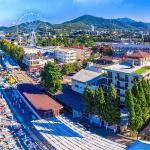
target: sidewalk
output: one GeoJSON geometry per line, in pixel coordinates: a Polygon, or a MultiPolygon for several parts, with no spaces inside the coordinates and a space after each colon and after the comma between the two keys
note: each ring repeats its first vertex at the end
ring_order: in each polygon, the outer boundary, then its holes
{"type": "Polygon", "coordinates": [[[36,141],[38,145],[41,150],[48,150],[44,144],[42,143],[41,142],[31,130],[20,116],[20,115],[16,110],[13,106],[12,108],[12,104],[11,104],[9,99],[5,92],[3,91],[2,91],[4,95],[4,96],[6,99],[9,105],[10,107],[11,105],[11,108],[17,118],[23,126],[24,128],[27,132],[27,134],[28,132],[30,136],[36,141]]]}

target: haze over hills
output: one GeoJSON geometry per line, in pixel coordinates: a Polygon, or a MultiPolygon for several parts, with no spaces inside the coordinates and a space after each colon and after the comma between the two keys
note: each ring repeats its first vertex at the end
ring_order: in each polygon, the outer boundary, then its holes
{"type": "Polygon", "coordinates": [[[61,24],[60,25],[60,26],[67,27],[73,27],[88,28],[92,26],[90,25],[94,25],[96,27],[94,28],[101,29],[123,29],[140,30],[150,30],[150,23],[138,22],[128,18],[109,19],[106,19],[101,17],[97,17],[89,15],[85,15],[80,17],[79,17],[73,20],[65,22],[61,24]]]}
{"type": "MultiPolygon", "coordinates": [[[[138,22],[134,20],[127,18],[110,19],[106,19],[101,17],[97,17],[89,15],[84,15],[70,21],[65,22],[60,24],[53,24],[46,22],[38,21],[34,21],[36,22],[41,25],[37,27],[40,28],[45,28],[45,26],[46,26],[52,29],[65,29],[69,31],[72,30],[87,30],[91,29],[91,25],[92,25],[98,30],[105,29],[128,30],[145,30],[150,31],[150,23],[140,22],[138,22]]],[[[0,27],[0,30],[3,31],[7,31],[9,32],[14,31],[16,30],[16,26],[12,26],[14,27],[0,27]]],[[[19,28],[23,30],[24,30],[25,26],[33,24],[31,23],[24,23],[20,25],[19,24],[19,28]]]]}

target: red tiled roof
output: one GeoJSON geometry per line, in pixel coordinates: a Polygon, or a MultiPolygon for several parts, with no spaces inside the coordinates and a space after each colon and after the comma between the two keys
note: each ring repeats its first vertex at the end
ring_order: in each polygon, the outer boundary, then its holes
{"type": "Polygon", "coordinates": [[[109,56],[104,56],[99,60],[111,61],[113,60],[113,57],[109,56]]]}
{"type": "Polygon", "coordinates": [[[78,45],[80,46],[69,46],[64,48],[71,48],[79,49],[83,49],[87,48],[83,45],[78,45]]]}
{"type": "Polygon", "coordinates": [[[101,60],[113,62],[111,61],[115,60],[121,60],[121,58],[117,58],[110,56],[103,56],[103,57],[99,59],[101,60]]]}
{"type": "Polygon", "coordinates": [[[129,58],[143,58],[150,57],[150,53],[145,52],[141,51],[137,52],[136,52],[127,56],[129,58]]]}
{"type": "Polygon", "coordinates": [[[40,110],[44,111],[51,110],[60,110],[62,107],[59,103],[54,100],[44,93],[41,89],[36,86],[32,84],[20,84],[19,86],[18,84],[18,89],[25,97],[31,104],[36,110],[40,110]]]}

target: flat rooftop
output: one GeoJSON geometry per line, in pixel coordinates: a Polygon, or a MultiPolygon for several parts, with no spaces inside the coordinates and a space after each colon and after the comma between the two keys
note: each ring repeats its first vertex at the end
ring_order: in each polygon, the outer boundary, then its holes
{"type": "MultiPolygon", "coordinates": [[[[118,72],[131,73],[140,74],[135,72],[137,72],[137,70],[141,70],[140,69],[145,67],[146,66],[150,66],[150,64],[146,64],[143,66],[137,66],[131,67],[130,65],[124,64],[114,64],[116,65],[106,66],[108,67],[103,67],[104,70],[108,70],[118,72]]],[[[141,74],[146,73],[146,69],[145,71],[140,73],[141,74]]],[[[147,70],[148,72],[148,69],[147,70]]]]}
{"type": "Polygon", "coordinates": [[[68,107],[69,107],[77,111],[82,112],[83,110],[83,102],[82,97],[79,93],[75,92],[69,88],[64,86],[62,90],[62,92],[60,92],[56,94],[55,93],[55,98],[60,102],[68,107]]]}
{"type": "Polygon", "coordinates": [[[40,88],[35,85],[27,83],[22,83],[24,84],[18,84],[17,88],[19,91],[28,101],[36,110],[41,111],[56,110],[60,110],[62,107],[59,103],[54,100],[44,93],[40,88]]]}
{"type": "Polygon", "coordinates": [[[77,52],[75,50],[68,48],[63,47],[59,47],[55,50],[57,51],[68,52],[77,52]]]}
{"type": "Polygon", "coordinates": [[[88,70],[83,69],[81,70],[75,74],[72,78],[74,80],[76,80],[82,82],[87,82],[95,78],[99,77],[102,73],[100,73],[88,70]]]}
{"type": "Polygon", "coordinates": [[[136,70],[134,73],[137,74],[143,74],[150,70],[150,68],[145,67],[141,67],[141,68],[136,70]]]}

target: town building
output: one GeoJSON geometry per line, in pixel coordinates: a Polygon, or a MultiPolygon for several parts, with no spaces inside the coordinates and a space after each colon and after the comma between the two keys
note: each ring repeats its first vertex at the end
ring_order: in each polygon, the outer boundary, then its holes
{"type": "Polygon", "coordinates": [[[108,53],[112,52],[113,48],[110,44],[105,43],[101,43],[97,42],[94,47],[93,49],[94,53],[108,53]]]}
{"type": "Polygon", "coordinates": [[[86,68],[86,70],[89,70],[95,72],[101,73],[102,71],[102,66],[100,65],[98,65],[92,62],[88,62],[86,68]]]}
{"type": "Polygon", "coordinates": [[[80,45],[82,46],[69,46],[64,48],[67,48],[71,50],[71,49],[75,51],[76,51],[77,55],[77,60],[79,60],[83,61],[85,59],[89,58],[91,55],[92,51],[88,48],[84,46],[80,45]]]}
{"type": "Polygon", "coordinates": [[[60,115],[62,108],[62,106],[57,102],[51,98],[46,94],[36,85],[34,85],[30,83],[24,83],[22,84],[18,84],[17,87],[18,90],[24,98],[32,107],[42,118],[46,118],[60,115]]]}
{"type": "Polygon", "coordinates": [[[139,66],[147,64],[149,61],[150,63],[150,53],[140,51],[132,54],[127,55],[127,62],[132,65],[135,66],[139,66]]]}
{"type": "Polygon", "coordinates": [[[37,52],[39,53],[26,53],[23,58],[23,64],[25,64],[26,69],[30,72],[39,71],[40,69],[44,67],[45,63],[47,63],[49,61],[54,62],[54,60],[55,59],[51,58],[51,54],[49,57],[49,55],[44,53],[43,55],[41,52],[37,52]]]}
{"type": "Polygon", "coordinates": [[[63,63],[73,63],[77,61],[77,54],[75,50],[63,48],[59,48],[55,50],[55,59],[60,62],[63,63]]]}
{"type": "Polygon", "coordinates": [[[102,45],[104,44],[109,46],[112,47],[113,51],[113,56],[116,57],[124,56],[130,54],[134,52],[141,51],[141,50],[146,52],[150,52],[150,45],[146,44],[140,44],[124,43],[115,43],[107,42],[103,43],[100,42],[96,43],[96,46],[102,45]]]}
{"type": "MultiPolygon", "coordinates": [[[[67,108],[68,111],[72,113],[73,118],[83,117],[84,106],[83,102],[82,95],[86,86],[88,85],[94,90],[95,90],[97,86],[103,82],[104,80],[101,75],[102,73],[95,72],[88,70],[82,69],[76,74],[72,77],[72,82],[71,87],[69,86],[65,86],[64,84],[62,91],[58,93],[56,93],[54,97],[58,101],[67,108]]],[[[100,121],[100,120],[93,116],[92,121],[95,122],[95,121],[98,122],[99,125],[100,121]]]]}
{"type": "Polygon", "coordinates": [[[107,65],[116,64],[122,61],[122,59],[120,58],[118,58],[110,56],[103,56],[103,57],[96,59],[93,61],[95,64],[103,65],[107,65]]]}
{"type": "Polygon", "coordinates": [[[95,90],[98,85],[100,84],[101,80],[103,80],[101,75],[103,74],[101,73],[88,70],[83,69],[81,70],[72,77],[72,90],[78,93],[83,94],[85,87],[89,85],[93,91],[94,90],[95,90]]]}
{"type": "Polygon", "coordinates": [[[107,90],[109,86],[112,82],[115,87],[119,96],[121,105],[124,105],[125,97],[126,92],[127,88],[132,88],[134,83],[135,78],[139,78],[139,79],[143,78],[150,79],[150,53],[142,52],[141,51],[132,54],[128,56],[127,57],[125,61],[119,64],[115,64],[110,66],[104,67],[103,68],[106,72],[107,70],[107,77],[106,75],[107,81],[107,85],[106,83],[107,88],[106,88],[107,90]]]}
{"type": "Polygon", "coordinates": [[[57,92],[54,97],[55,97],[56,100],[64,106],[64,110],[66,110],[66,112],[70,112],[71,113],[73,118],[77,118],[82,117],[82,112],[83,114],[84,108],[83,103],[82,96],[81,94],[74,91],[70,88],[66,86],[63,86],[63,88],[61,92],[57,92]]]}

